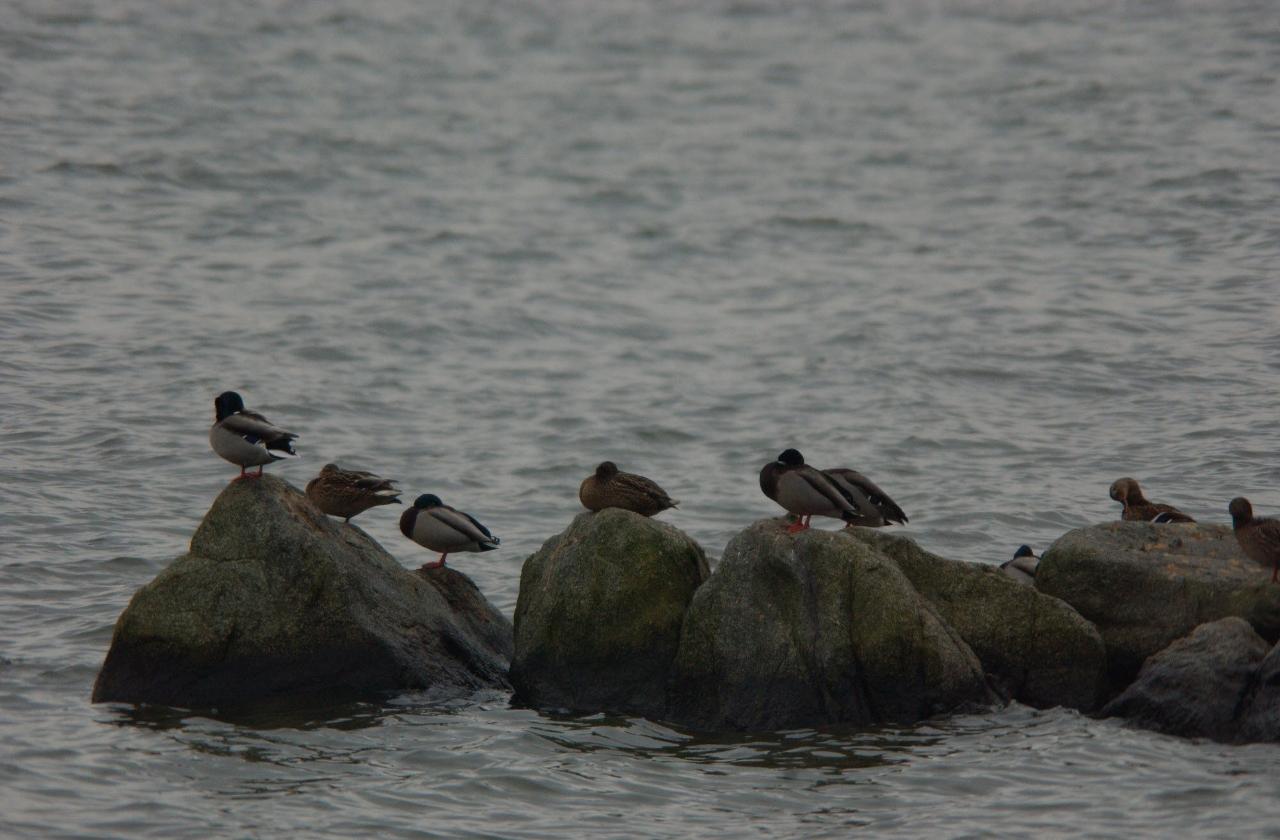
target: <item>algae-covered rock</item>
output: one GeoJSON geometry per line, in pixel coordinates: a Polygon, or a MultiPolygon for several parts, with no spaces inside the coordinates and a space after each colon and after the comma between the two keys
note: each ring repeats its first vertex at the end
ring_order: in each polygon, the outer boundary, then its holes
{"type": "Polygon", "coordinates": [[[770,729],[840,722],[915,721],[940,712],[992,701],[977,658],[915,590],[894,561],[867,545],[841,534],[816,529],[788,535],[781,520],[766,520],[755,524],[731,540],[713,576],[697,591],[688,612],[671,683],[671,719],[696,728],[770,729]]]}
{"type": "Polygon", "coordinates": [[[454,688],[464,690],[507,687],[506,671],[511,651],[511,626],[464,575],[449,568],[409,572],[361,529],[326,518],[297,490],[279,478],[268,476],[232,482],[221,492],[192,538],[190,549],[137,592],[117,622],[112,643],[93,691],[93,701],[147,702],[192,707],[237,705],[267,698],[321,694],[347,696],[399,689],[454,688]]]}
{"type": "Polygon", "coordinates": [[[1058,705],[1089,711],[1095,709],[1106,693],[1106,652],[1098,630],[1065,602],[1013,581],[996,567],[950,560],[925,551],[909,538],[856,527],[843,532],[894,559],[914,587],[970,647],[1003,690],[1022,703],[1043,708],[1058,705]]]}
{"type": "Polygon", "coordinates": [[[1229,526],[1186,523],[1156,525],[1139,522],[1115,522],[1070,531],[1054,543],[1042,556],[1037,575],[1036,588],[1063,600],[1096,625],[1106,643],[1109,670],[1114,686],[1128,685],[1146,658],[1160,651],[1201,624],[1230,616],[1244,617],[1263,638],[1273,642],[1280,634],[1280,585],[1270,584],[1268,575],[1243,556],[1229,526]]]}
{"type": "Polygon", "coordinates": [[[694,592],[709,573],[703,550],[691,539],[674,527],[626,510],[611,508],[577,516],[566,531],[548,540],[523,566],[515,618],[515,651],[510,676],[519,700],[530,705],[585,711],[607,710],[660,716],[665,708],[665,690],[670,666],[677,649],[685,610],[694,592]]]}
{"type": "Polygon", "coordinates": [[[1229,617],[1199,626],[1188,636],[1178,640],[1146,660],[1136,680],[1104,707],[1102,715],[1124,717],[1141,727],[1187,737],[1206,737],[1227,741],[1237,739],[1239,727],[1237,719],[1247,699],[1248,690],[1269,646],[1244,619],[1229,617]]]}

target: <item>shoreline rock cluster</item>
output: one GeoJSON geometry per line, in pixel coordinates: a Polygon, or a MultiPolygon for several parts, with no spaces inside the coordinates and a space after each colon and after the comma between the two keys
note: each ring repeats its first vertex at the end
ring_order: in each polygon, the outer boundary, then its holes
{"type": "Polygon", "coordinates": [[[1175,734],[1231,741],[1280,740],[1280,693],[1271,686],[1280,667],[1280,592],[1240,552],[1229,528],[1215,525],[1118,522],[1072,530],[1045,551],[1033,586],[1017,583],[992,566],[954,561],[931,554],[906,537],[867,528],[789,533],[784,519],[759,520],[732,538],[713,572],[697,542],[668,524],[615,508],[583,513],[526,560],[513,625],[465,577],[451,568],[408,571],[358,527],[328,519],[288,482],[268,476],[230,484],[216,500],[182,555],[135,595],[118,621],[92,700],[221,708],[280,698],[367,696],[397,690],[514,690],[514,702],[539,709],[636,714],[699,730],[760,730],[833,724],[904,723],[1015,700],[1040,708],[1064,706],[1175,734]]]}
{"type": "Polygon", "coordinates": [[[912,541],[867,530],[787,532],[784,519],[758,521],[730,541],[716,569],[697,587],[670,588],[663,596],[661,629],[624,605],[647,590],[633,581],[679,577],[703,555],[680,531],[633,514],[618,510],[582,515],[525,564],[515,622],[516,638],[512,677],[519,703],[578,711],[627,711],[698,729],[771,729],[838,723],[912,722],[943,712],[986,706],[1010,697],[1038,706],[1066,705],[1090,711],[1103,699],[1105,654],[1098,632],[1062,602],[1015,583],[994,569],[948,561],[922,551],[912,541]],[[622,703],[604,703],[591,668],[602,662],[629,663],[628,691],[622,703]],[[665,543],[668,549],[610,556],[607,572],[600,564],[609,546],[665,543]],[[557,627],[541,618],[571,603],[580,620],[557,627]],[[599,571],[615,586],[581,583],[599,571]]]}

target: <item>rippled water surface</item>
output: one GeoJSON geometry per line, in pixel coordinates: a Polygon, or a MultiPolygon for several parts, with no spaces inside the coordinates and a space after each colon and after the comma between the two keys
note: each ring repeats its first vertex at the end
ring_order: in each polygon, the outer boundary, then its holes
{"type": "MultiPolygon", "coordinates": [[[[401,696],[385,703],[218,721],[168,710],[89,706],[89,688],[126,599],[176,555],[233,470],[206,448],[214,393],[230,388],[301,436],[302,461],[272,469],[300,486],[329,459],[373,469],[474,512],[503,537],[503,550],[456,561],[510,615],[522,560],[576,512],[576,483],[603,457],[658,479],[683,505],[665,516],[717,555],[735,531],[776,510],[755,485],[758,467],[786,446],[870,473],[911,515],[908,534],[943,555],[990,563],[1116,513],[1105,489],[1123,474],[1203,520],[1224,521],[1226,499],[1245,493],[1266,513],[1280,511],[1280,347],[1276,303],[1280,287],[1280,10],[1273,4],[944,2],[940,3],[378,2],[169,3],[19,0],[0,9],[0,829],[13,836],[842,837],[861,825],[881,836],[1274,835],[1280,812],[1274,746],[1233,747],[1169,739],[1064,712],[1017,708],[897,730],[794,732],[707,738],[637,719],[551,717],[509,707],[506,697],[401,696]]],[[[426,559],[382,510],[361,523],[411,567],[426,559]]]]}

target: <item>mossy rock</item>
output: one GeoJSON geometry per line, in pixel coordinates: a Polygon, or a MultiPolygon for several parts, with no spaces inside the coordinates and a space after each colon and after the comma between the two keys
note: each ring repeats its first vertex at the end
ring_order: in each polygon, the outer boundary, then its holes
{"type": "Polygon", "coordinates": [[[1097,627],[1107,648],[1109,675],[1114,686],[1127,686],[1147,658],[1204,623],[1230,616],[1243,618],[1269,643],[1280,637],[1280,585],[1270,584],[1270,575],[1242,555],[1230,526],[1195,523],[1156,524],[1118,521],[1070,531],[1057,540],[1041,557],[1035,587],[1066,602],[1097,627]]]}
{"type": "Polygon", "coordinates": [[[1040,709],[1059,705],[1091,712],[1104,700],[1107,690],[1105,646],[1097,629],[1066,602],[1014,581],[994,566],[955,561],[931,554],[906,537],[863,528],[849,528],[844,533],[894,559],[913,586],[970,647],[1005,694],[1040,709]]]}
{"type": "Polygon", "coordinates": [[[675,656],[686,607],[709,572],[704,552],[692,539],[670,525],[620,508],[579,514],[565,531],[549,540],[523,565],[515,617],[515,652],[510,676],[519,702],[538,707],[585,711],[604,710],[661,716],[665,708],[665,690],[671,663],[675,656]]]}
{"type": "Polygon", "coordinates": [[[689,609],[672,678],[670,718],[694,728],[759,730],[837,723],[911,722],[934,714],[992,702],[978,658],[911,585],[891,558],[841,534],[814,529],[791,535],[782,520],[764,520],[731,539],[715,572],[696,594],[689,609]]]}
{"type": "Polygon", "coordinates": [[[94,687],[93,700],[155,703],[188,707],[239,706],[262,700],[310,696],[351,697],[405,689],[471,690],[508,687],[506,672],[512,648],[511,626],[465,575],[449,568],[410,573],[360,528],[325,517],[302,493],[281,479],[266,476],[231,482],[217,498],[192,538],[190,550],[137,592],[117,622],[108,654],[94,687]]]}

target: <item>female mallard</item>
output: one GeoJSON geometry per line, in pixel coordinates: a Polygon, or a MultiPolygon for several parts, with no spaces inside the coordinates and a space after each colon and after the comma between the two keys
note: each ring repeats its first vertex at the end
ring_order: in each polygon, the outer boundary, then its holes
{"type": "Polygon", "coordinates": [[[419,495],[411,507],[403,512],[399,524],[401,532],[411,540],[431,550],[442,552],[439,560],[433,563],[424,564],[423,568],[437,568],[443,566],[448,553],[468,551],[477,552],[493,550],[499,546],[500,540],[472,516],[443,504],[439,497],[432,494],[419,495]]]}
{"type": "Polygon", "coordinates": [[[1137,480],[1130,478],[1121,478],[1112,483],[1109,491],[1110,497],[1122,504],[1122,520],[1165,523],[1166,522],[1195,522],[1193,518],[1183,513],[1171,505],[1150,502],[1145,498],[1137,480]]]}
{"type": "Polygon", "coordinates": [[[261,476],[263,465],[279,460],[298,457],[292,443],[298,436],[274,425],[262,415],[245,409],[243,401],[238,393],[229,391],[217,396],[215,400],[216,418],[209,435],[211,447],[222,458],[241,467],[240,479],[246,477],[246,467],[259,466],[256,476],[261,476]]]}
{"type": "Polygon", "coordinates": [[[660,486],[647,477],[619,471],[614,462],[606,461],[598,465],[594,474],[581,481],[579,492],[580,501],[589,511],[597,511],[607,508],[619,508],[635,512],[648,517],[678,505],[660,486]]]}
{"type": "Polygon", "coordinates": [[[1241,548],[1247,557],[1264,567],[1270,566],[1273,572],[1271,581],[1276,583],[1280,568],[1280,520],[1269,518],[1254,518],[1250,502],[1245,497],[1236,497],[1229,502],[1229,511],[1232,517],[1234,533],[1241,548]]]}
{"type": "Polygon", "coordinates": [[[1016,551],[1012,558],[999,566],[1000,570],[1008,576],[1021,584],[1033,585],[1038,567],[1039,559],[1027,545],[1022,545],[1016,551]]]}
{"type": "Polygon", "coordinates": [[[342,469],[331,463],[325,465],[319,474],[306,485],[305,493],[324,514],[342,517],[349,523],[350,518],[374,506],[400,503],[399,492],[394,481],[382,478],[370,472],[342,469]]]}
{"type": "Polygon", "coordinates": [[[897,505],[875,485],[856,471],[840,468],[822,472],[805,464],[802,454],[794,449],[788,449],[762,468],[759,479],[762,492],[789,512],[801,518],[790,526],[787,531],[794,532],[808,528],[811,516],[816,515],[839,518],[851,525],[882,525],[889,521],[906,523],[907,517],[897,505]]]}

